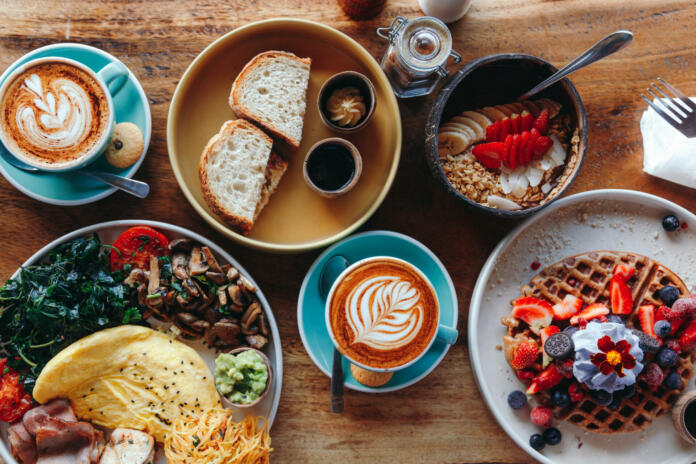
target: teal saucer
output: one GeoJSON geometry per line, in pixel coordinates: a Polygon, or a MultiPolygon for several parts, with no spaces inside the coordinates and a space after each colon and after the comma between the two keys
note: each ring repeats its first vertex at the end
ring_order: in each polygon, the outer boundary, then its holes
{"type": "MultiPolygon", "coordinates": [[[[114,193],[117,189],[82,175],[69,172],[59,173],[31,172],[20,170],[0,157],[0,172],[7,181],[26,195],[43,202],[58,205],[79,205],[94,202],[114,193]]],[[[131,122],[137,125],[143,133],[144,147],[141,157],[134,165],[124,169],[120,169],[110,166],[102,156],[89,166],[97,170],[121,175],[129,178],[133,177],[142,163],[150,143],[151,131],[151,112],[145,92],[134,74],[129,70],[128,79],[113,100],[115,111],[115,123],[131,122]]],[[[111,62],[121,62],[109,53],[93,47],[74,43],[60,43],[39,48],[25,55],[6,70],[0,77],[0,85],[15,68],[32,59],[50,56],[69,58],[80,62],[97,71],[111,62]]]]}
{"type": "MultiPolygon", "coordinates": [[[[298,327],[304,347],[315,365],[326,375],[330,376],[334,347],[326,328],[324,299],[319,295],[319,277],[324,265],[332,256],[339,255],[344,256],[350,263],[373,256],[393,256],[411,263],[421,270],[428,278],[436,290],[440,304],[440,323],[450,327],[457,327],[458,311],[457,299],[453,283],[446,269],[440,261],[429,249],[419,242],[405,235],[388,231],[372,231],[354,235],[334,245],[323,252],[311,266],[301,286],[298,302],[298,327]]],[[[396,372],[388,383],[380,387],[368,387],[359,383],[352,377],[348,361],[343,358],[343,369],[345,377],[345,386],[354,390],[374,393],[395,391],[413,385],[434,370],[444,357],[451,346],[437,339],[426,354],[411,366],[396,372]]]]}

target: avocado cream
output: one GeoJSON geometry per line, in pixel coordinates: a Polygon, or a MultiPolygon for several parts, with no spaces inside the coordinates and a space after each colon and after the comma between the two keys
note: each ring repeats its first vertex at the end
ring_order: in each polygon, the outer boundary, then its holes
{"type": "Polygon", "coordinates": [[[261,356],[255,350],[248,350],[235,354],[220,353],[215,362],[215,379],[217,390],[235,404],[248,404],[259,398],[266,388],[268,380],[268,370],[261,356]]]}

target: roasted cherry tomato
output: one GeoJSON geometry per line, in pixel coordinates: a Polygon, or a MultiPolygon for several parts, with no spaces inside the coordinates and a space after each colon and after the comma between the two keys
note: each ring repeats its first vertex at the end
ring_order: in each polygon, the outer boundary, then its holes
{"type": "Polygon", "coordinates": [[[32,398],[24,389],[23,383],[20,380],[20,376],[13,370],[6,366],[7,359],[5,358],[0,361],[0,421],[12,423],[22,418],[26,411],[30,409],[32,405],[32,398]]]}
{"type": "Polygon", "coordinates": [[[121,270],[125,264],[130,264],[141,269],[149,269],[149,261],[151,255],[160,256],[168,255],[168,249],[169,241],[166,236],[154,229],[148,226],[136,226],[126,230],[114,241],[110,256],[110,263],[112,271],[121,270]]]}

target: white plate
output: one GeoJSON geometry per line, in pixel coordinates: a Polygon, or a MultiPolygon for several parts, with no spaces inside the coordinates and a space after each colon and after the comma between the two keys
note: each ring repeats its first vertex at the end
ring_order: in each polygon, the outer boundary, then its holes
{"type": "MultiPolygon", "coordinates": [[[[671,414],[665,414],[644,431],[610,436],[590,433],[566,422],[553,421],[563,435],[561,443],[538,452],[529,447],[529,436],[540,431],[529,419],[529,406],[515,412],[507,404],[507,395],[514,390],[524,390],[523,384],[518,380],[505,360],[503,352],[496,348],[501,345],[505,330],[499,319],[511,312],[510,301],[519,296],[520,287],[537,273],[529,267],[532,262],[539,261],[542,268],[578,253],[604,249],[636,252],[654,258],[676,272],[691,288],[696,282],[696,215],[673,203],[652,195],[628,190],[599,190],[573,195],[558,201],[518,226],[496,247],[482,269],[472,295],[469,317],[469,350],[478,385],[489,407],[502,427],[515,442],[534,458],[545,463],[666,463],[674,464],[696,461],[696,449],[681,440],[671,421],[671,414]],[[661,219],[668,214],[674,214],[689,225],[689,229],[668,233],[661,227],[661,219]]],[[[693,377],[687,385],[687,391],[694,388],[693,377]]]]}
{"type": "MultiPolygon", "coordinates": [[[[139,220],[120,220],[97,224],[80,229],[63,236],[47,245],[30,257],[22,266],[30,266],[44,258],[48,252],[60,244],[78,237],[90,235],[94,233],[98,234],[103,243],[110,244],[116,239],[118,235],[130,227],[137,225],[146,225],[155,228],[166,235],[170,240],[185,237],[208,246],[222,263],[227,262],[235,267],[257,287],[257,296],[267,317],[271,332],[271,336],[268,344],[263,350],[270,360],[274,375],[270,391],[264,399],[254,407],[235,411],[234,416],[235,420],[241,420],[248,414],[266,417],[270,428],[275,417],[280,399],[283,374],[282,349],[277,325],[270,307],[259,286],[239,263],[220,247],[209,240],[187,229],[162,222],[139,220]]],[[[7,438],[7,424],[0,421],[0,457],[5,460],[6,464],[19,464],[11,455],[7,438]]],[[[196,349],[214,373],[215,351],[206,347],[199,341],[182,341],[196,349]]],[[[166,460],[159,446],[155,464],[165,464],[166,460]]]]}

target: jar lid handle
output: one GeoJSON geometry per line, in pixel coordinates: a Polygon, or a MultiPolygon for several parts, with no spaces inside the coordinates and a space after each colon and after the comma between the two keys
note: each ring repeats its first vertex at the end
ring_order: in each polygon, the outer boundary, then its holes
{"type": "Polygon", "coordinates": [[[390,41],[397,35],[402,28],[408,21],[405,17],[397,16],[389,27],[381,27],[376,29],[377,35],[382,38],[390,41]]]}

